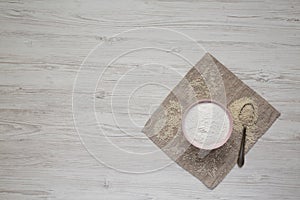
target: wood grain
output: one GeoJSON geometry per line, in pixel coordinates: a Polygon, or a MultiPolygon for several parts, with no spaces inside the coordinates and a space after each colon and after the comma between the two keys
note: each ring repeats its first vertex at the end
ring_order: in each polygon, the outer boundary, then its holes
{"type": "MultiPolygon", "coordinates": [[[[299,157],[300,147],[299,81],[300,45],[300,5],[299,1],[237,1],[233,0],[207,1],[128,1],[117,2],[89,0],[88,1],[64,0],[59,2],[30,0],[26,1],[13,0],[0,2],[0,137],[0,199],[133,199],[251,199],[299,199],[300,195],[300,161],[299,157]],[[247,84],[270,102],[282,114],[279,119],[247,155],[247,163],[242,170],[234,169],[214,191],[210,191],[189,174],[174,164],[153,173],[137,174],[120,173],[97,162],[84,148],[75,130],[72,112],[72,93],[74,80],[81,63],[90,51],[100,42],[111,43],[111,35],[137,27],[153,27],[170,28],[184,33],[193,38],[247,84]]],[[[150,35],[116,38],[113,42],[123,48],[127,44],[135,45],[141,43],[152,45],[165,42],[162,38],[150,35]]],[[[115,75],[133,65],[141,66],[144,62],[137,56],[129,56],[116,66],[106,81],[115,80],[115,75]]],[[[201,52],[191,47],[190,43],[180,40],[174,45],[169,45],[175,52],[186,51],[186,55],[193,55],[194,63],[201,58],[201,52]]],[[[105,88],[99,91],[96,107],[99,115],[110,114],[105,98],[110,96],[109,90],[105,88]]],[[[158,63],[167,63],[184,75],[191,68],[175,60],[148,54],[158,63]]],[[[166,77],[153,76],[153,81],[164,81],[169,74],[169,86],[176,85],[181,78],[176,76],[167,70],[159,69],[155,72],[148,69],[150,74],[162,74],[166,77]]],[[[154,149],[146,139],[142,139],[131,142],[128,148],[134,150],[154,149]]],[[[146,166],[156,166],[152,159],[145,159],[140,162],[119,162],[123,165],[129,164],[133,167],[146,166]]],[[[162,101],[169,91],[156,88],[152,102],[158,103],[162,101]]],[[[116,139],[122,140],[115,135],[121,135],[112,122],[107,119],[105,129],[116,139]]],[[[148,117],[143,105],[145,101],[139,100],[133,111],[143,114],[141,118],[146,121],[148,117]]],[[[125,120],[129,117],[122,114],[125,103],[120,100],[116,102],[116,114],[125,120]]],[[[132,87],[141,74],[133,74],[130,81],[123,87],[132,87]]],[[[109,59],[119,49],[113,49],[107,53],[105,58],[109,59]]],[[[95,124],[88,124],[86,130],[93,133],[95,124]]],[[[111,163],[119,163],[117,157],[111,157],[111,163]]],[[[160,159],[165,162],[169,160],[161,155],[160,159]]],[[[100,60],[95,56],[94,61],[101,64],[100,60]]]]}

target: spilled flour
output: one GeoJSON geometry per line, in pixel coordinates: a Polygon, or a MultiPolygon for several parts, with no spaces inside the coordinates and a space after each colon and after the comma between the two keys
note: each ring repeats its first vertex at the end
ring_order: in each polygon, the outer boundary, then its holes
{"type": "Polygon", "coordinates": [[[183,127],[184,133],[188,141],[198,148],[205,149],[211,149],[216,148],[222,145],[227,140],[230,133],[230,119],[225,110],[220,106],[214,103],[208,102],[203,102],[205,103],[200,103],[192,107],[187,113],[183,123],[183,127]]]}

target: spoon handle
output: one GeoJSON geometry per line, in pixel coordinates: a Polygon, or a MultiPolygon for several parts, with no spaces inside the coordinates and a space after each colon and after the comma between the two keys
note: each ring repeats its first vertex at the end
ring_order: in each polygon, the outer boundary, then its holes
{"type": "Polygon", "coordinates": [[[241,143],[241,144],[238,157],[237,163],[240,168],[244,165],[244,159],[245,161],[244,156],[245,147],[246,135],[246,128],[244,125],[242,138],[241,143]]]}

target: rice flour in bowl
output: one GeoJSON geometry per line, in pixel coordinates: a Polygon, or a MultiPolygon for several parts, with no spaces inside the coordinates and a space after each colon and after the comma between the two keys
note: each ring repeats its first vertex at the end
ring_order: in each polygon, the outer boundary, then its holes
{"type": "Polygon", "coordinates": [[[191,144],[200,149],[209,150],[215,149],[221,146],[226,143],[229,138],[231,134],[233,125],[233,121],[231,115],[227,109],[222,105],[218,103],[211,100],[202,100],[190,106],[184,114],[182,122],[182,129],[185,137],[191,144]]]}

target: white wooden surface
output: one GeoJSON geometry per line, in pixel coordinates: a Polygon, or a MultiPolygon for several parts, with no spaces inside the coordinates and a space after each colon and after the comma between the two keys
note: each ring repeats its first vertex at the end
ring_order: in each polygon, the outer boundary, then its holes
{"type": "MultiPolygon", "coordinates": [[[[58,1],[24,1],[12,0],[0,2],[0,158],[0,199],[131,199],[135,200],[160,199],[300,199],[300,193],[300,131],[299,92],[300,84],[300,1],[241,1],[231,0],[209,1],[123,1],[119,2],[88,0],[58,1]],[[108,42],[111,35],[137,27],[149,27],[170,28],[188,35],[193,38],[250,86],[264,97],[282,113],[279,119],[248,154],[245,167],[241,169],[235,168],[215,190],[210,191],[197,180],[174,164],[156,172],[139,174],[123,173],[108,168],[97,161],[84,148],[74,127],[72,108],[72,93],[74,80],[80,65],[91,49],[101,41],[108,42]]],[[[114,165],[120,164],[135,170],[142,166],[155,168],[158,162],[148,159],[121,162],[117,156],[103,147],[103,154],[108,155],[106,159],[114,165]]],[[[137,44],[141,41],[150,45],[164,42],[164,37],[153,36],[150,31],[149,35],[114,39],[114,44],[137,44]]],[[[125,72],[126,66],[144,64],[138,55],[133,55],[123,61],[107,76],[107,81],[112,80],[116,74],[125,72]]],[[[148,69],[147,73],[154,73],[152,80],[157,82],[167,79],[156,75],[165,73],[169,78],[166,84],[176,84],[180,77],[175,77],[169,70],[155,71],[148,69]]],[[[123,145],[136,151],[156,148],[144,138],[123,145]]],[[[102,100],[109,92],[102,88],[99,92],[99,102],[96,101],[96,112],[101,117],[110,112],[102,100]]],[[[189,66],[166,57],[163,61],[183,74],[188,70],[189,66]]],[[[152,102],[159,103],[169,91],[156,89],[152,96],[143,96],[152,102]]],[[[116,113],[123,121],[128,118],[121,115],[124,104],[121,92],[116,100],[116,113]]],[[[124,83],[121,91],[128,93],[127,89],[137,82],[143,70],[124,83]]],[[[175,52],[189,49],[189,44],[182,41],[177,41],[182,47],[172,46],[175,52]]],[[[143,101],[139,99],[137,104],[132,105],[136,112],[147,113],[143,108],[143,101]]],[[[117,127],[112,127],[107,121],[108,131],[112,134],[119,134],[117,127]]],[[[165,56],[148,53],[157,63],[165,56]]],[[[169,160],[159,153],[155,159],[163,162],[169,160]]],[[[185,54],[190,55],[198,54],[197,50],[191,49],[185,54]]],[[[105,54],[108,59],[117,49],[113,49],[105,54]]],[[[91,133],[95,124],[88,124],[87,129],[91,133]]],[[[140,123],[147,119],[148,115],[142,115],[140,123]]],[[[102,59],[95,57],[96,63],[101,63],[102,59]]]]}

